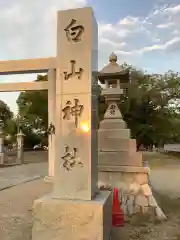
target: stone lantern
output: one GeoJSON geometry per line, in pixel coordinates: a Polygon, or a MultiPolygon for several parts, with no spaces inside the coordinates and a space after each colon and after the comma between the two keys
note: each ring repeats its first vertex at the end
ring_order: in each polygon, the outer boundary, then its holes
{"type": "Polygon", "coordinates": [[[17,116],[17,130],[18,132],[16,136],[17,138],[17,161],[19,164],[23,164],[24,162],[24,136],[25,136],[23,132],[22,131],[23,118],[22,117],[19,113],[17,116]]]}
{"type": "MultiPolygon", "coordinates": [[[[98,176],[99,180],[98,184],[101,189],[112,189],[115,187],[119,189],[122,206],[126,214],[130,213],[131,214],[137,211],[144,211],[148,210],[152,202],[157,210],[158,206],[152,194],[151,188],[149,186],[149,167],[143,167],[142,154],[136,150],[136,140],[131,138],[131,133],[122,117],[120,110],[118,106],[123,89],[128,88],[129,78],[129,69],[122,69],[117,63],[117,57],[113,52],[109,58],[109,64],[101,70],[98,76],[100,83],[105,84],[105,88],[101,91],[108,106],[103,119],[100,123],[100,127],[98,133],[98,168],[99,172],[98,176]]],[[[157,214],[159,218],[164,219],[165,215],[160,210],[157,214]]]]}
{"type": "Polygon", "coordinates": [[[24,162],[24,136],[25,136],[20,128],[18,135],[17,133],[17,161],[19,164],[23,164],[24,162]]]}
{"type": "Polygon", "coordinates": [[[3,125],[4,125],[2,120],[0,120],[0,165],[3,165],[4,163],[4,138],[3,125]]]}
{"type": "MultiPolygon", "coordinates": [[[[122,117],[121,110],[120,112],[119,106],[121,94],[123,94],[123,89],[121,88],[121,84],[125,90],[129,82],[129,68],[123,69],[117,62],[117,57],[113,52],[109,58],[109,64],[101,70],[98,76],[100,83],[105,85],[105,88],[103,88],[101,93],[105,98],[108,107],[104,115],[104,119],[100,122],[100,126],[98,134],[99,156],[99,168],[104,169],[108,165],[111,170],[116,166],[141,166],[142,162],[142,157],[136,151],[136,140],[130,139],[131,133],[122,117]],[[133,151],[133,159],[131,157],[133,151]]],[[[100,171],[100,176],[106,175],[104,173],[100,171]]]]}

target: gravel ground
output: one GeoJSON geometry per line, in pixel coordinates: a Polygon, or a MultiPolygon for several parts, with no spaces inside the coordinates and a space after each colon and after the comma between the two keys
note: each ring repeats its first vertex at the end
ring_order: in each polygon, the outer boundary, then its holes
{"type": "Polygon", "coordinates": [[[150,152],[147,152],[143,154],[145,159],[148,161],[151,169],[150,178],[150,180],[154,190],[159,193],[163,195],[165,195],[171,198],[179,198],[180,196],[180,159],[176,156],[150,152]]]}
{"type": "Polygon", "coordinates": [[[174,167],[173,165],[169,167],[165,167],[162,169],[155,169],[151,171],[151,174],[150,179],[154,190],[155,190],[159,193],[169,196],[171,198],[179,198],[180,196],[180,164],[179,166],[175,165],[174,167]]]}
{"type": "Polygon", "coordinates": [[[51,184],[45,183],[43,179],[34,180],[34,181],[15,186],[6,190],[0,191],[0,240],[31,240],[32,216],[32,208],[34,200],[44,195],[45,195],[51,191],[51,184]]]}
{"type": "MultiPolygon", "coordinates": [[[[6,179],[7,185],[13,182],[19,185],[0,191],[0,240],[31,240],[32,216],[32,208],[34,200],[50,192],[52,187],[51,183],[45,183],[43,179],[35,180],[27,183],[23,183],[27,177],[32,178],[37,175],[40,176],[45,176],[47,173],[47,163],[41,162],[42,163],[37,163],[7,168],[0,169],[1,178],[6,179]]],[[[127,221],[124,228],[120,229],[117,235],[118,237],[111,240],[131,240],[135,239],[142,240],[180,240],[180,201],[179,197],[180,189],[180,164],[170,164],[168,163],[163,166],[153,167],[151,173],[151,181],[154,189],[159,192],[155,194],[155,196],[159,204],[164,211],[168,218],[168,220],[162,223],[154,219],[147,216],[133,216],[127,221]],[[174,199],[171,199],[172,195],[174,199]]],[[[2,188],[2,181],[0,181],[0,188],[2,188]]],[[[162,157],[159,154],[158,157],[162,157]]]]}
{"type": "MultiPolygon", "coordinates": [[[[52,185],[48,183],[45,183],[43,179],[35,180],[34,181],[15,186],[6,190],[0,191],[0,240],[31,240],[32,218],[32,208],[34,200],[49,193],[52,189],[52,185]]],[[[168,221],[161,223],[155,220],[145,216],[139,216],[133,217],[126,222],[125,227],[121,228],[116,234],[118,237],[111,240],[131,240],[135,239],[142,240],[180,240],[180,231],[179,227],[180,223],[180,206],[179,208],[180,201],[174,200],[170,200],[166,197],[159,195],[157,198],[168,216],[168,221]]]]}
{"type": "Polygon", "coordinates": [[[155,196],[159,203],[159,204],[166,214],[167,218],[168,217],[167,221],[162,222],[158,221],[152,217],[138,215],[131,217],[122,230],[121,228],[121,232],[123,232],[123,236],[122,240],[135,240],[133,239],[142,240],[180,240],[180,227],[179,229],[180,223],[180,200],[178,199],[171,199],[166,196],[157,194],[155,196]]]}

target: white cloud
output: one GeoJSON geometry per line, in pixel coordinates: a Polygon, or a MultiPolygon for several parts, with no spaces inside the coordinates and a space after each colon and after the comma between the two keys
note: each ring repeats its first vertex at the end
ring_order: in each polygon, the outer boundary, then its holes
{"type": "Polygon", "coordinates": [[[130,52],[130,51],[117,50],[116,53],[116,54],[120,55],[124,57],[128,56],[132,56],[136,51],[135,50],[130,52]]]}
{"type": "MultiPolygon", "coordinates": [[[[82,7],[88,4],[86,0],[40,0],[30,0],[32,1],[20,0],[15,1],[13,0],[7,0],[5,1],[0,1],[0,44],[1,48],[0,55],[0,60],[20,59],[27,58],[31,58],[51,56],[55,55],[56,47],[56,14],[57,10],[62,10],[71,8],[82,7]]],[[[37,76],[33,75],[24,75],[18,76],[17,74],[13,76],[0,76],[0,81],[3,82],[32,81],[37,76]]],[[[17,107],[15,102],[18,95],[18,93],[4,93],[0,92],[0,99],[5,101],[10,107],[11,105],[13,111],[17,112],[17,107]]]]}
{"type": "MultiPolygon", "coordinates": [[[[57,10],[79,7],[85,6],[87,4],[87,0],[34,0],[29,1],[21,0],[7,0],[5,1],[0,1],[0,43],[1,49],[0,56],[1,60],[54,56],[56,49],[56,14],[57,10]]],[[[169,5],[165,4],[161,7],[157,6],[144,17],[126,16],[125,18],[121,18],[115,23],[105,22],[99,21],[99,68],[107,64],[109,54],[113,51],[117,53],[121,62],[127,61],[133,64],[145,54],[153,51],[156,54],[161,51],[169,53],[180,51],[180,5],[169,5]]],[[[13,78],[17,80],[19,78],[15,77],[13,78]]]]}
{"type": "Polygon", "coordinates": [[[173,52],[174,51],[180,50],[180,37],[176,37],[168,41],[164,44],[154,45],[145,47],[140,50],[141,53],[149,52],[153,51],[162,50],[173,52]]]}
{"type": "MultiPolygon", "coordinates": [[[[36,0],[27,1],[21,0],[16,1],[16,3],[12,0],[8,0],[1,5],[0,12],[0,45],[2,46],[1,59],[13,59],[31,57],[42,57],[55,55],[55,48],[56,44],[55,40],[56,32],[56,10],[78,7],[86,5],[87,1],[85,0],[73,0],[69,1],[65,0],[46,0],[46,2],[43,0],[36,1],[36,0]]],[[[180,5],[172,6],[164,5],[163,7],[154,9],[149,15],[143,18],[130,16],[120,19],[115,24],[109,23],[99,23],[99,47],[100,51],[107,55],[113,51],[117,51],[119,55],[126,56],[157,50],[166,50],[169,42],[174,38],[175,40],[170,45],[176,44],[176,38],[178,38],[180,29],[179,25],[177,21],[180,5]],[[167,30],[172,31],[167,34],[167,30]],[[168,21],[169,17],[172,21],[168,21]]],[[[168,49],[173,49],[172,47],[168,49]]]]}
{"type": "Polygon", "coordinates": [[[165,48],[166,50],[172,52],[179,51],[180,49],[180,36],[178,37],[176,37],[172,39],[167,42],[166,41],[165,48]]]}
{"type": "Polygon", "coordinates": [[[166,9],[165,10],[164,12],[166,13],[175,14],[179,14],[180,12],[180,5],[175,5],[166,9]]]}
{"type": "Polygon", "coordinates": [[[128,16],[125,18],[120,20],[119,23],[121,25],[127,27],[135,27],[133,26],[139,25],[139,18],[135,17],[128,16]]]}
{"type": "Polygon", "coordinates": [[[160,42],[161,42],[161,39],[159,38],[154,37],[156,38],[152,39],[152,42],[157,42],[155,43],[160,42]]]}
{"type": "Polygon", "coordinates": [[[120,20],[114,24],[106,24],[100,25],[100,48],[103,42],[103,51],[105,50],[107,52],[106,57],[110,51],[111,53],[110,47],[118,54],[120,58],[125,58],[125,60],[131,61],[135,60],[140,57],[144,54],[150,52],[156,52],[163,51],[169,53],[180,51],[180,15],[177,14],[180,13],[180,5],[169,5],[165,4],[160,7],[156,6],[149,14],[143,18],[139,17],[128,16],[120,20]],[[127,43],[123,44],[120,43],[127,43]]]}
{"type": "Polygon", "coordinates": [[[160,24],[156,26],[157,28],[162,29],[166,29],[171,27],[175,24],[171,22],[167,22],[169,23],[160,24]]]}
{"type": "Polygon", "coordinates": [[[180,13],[180,4],[176,5],[178,4],[174,5],[176,4],[173,5],[173,4],[170,6],[167,5],[169,4],[164,4],[162,7],[158,8],[151,14],[152,16],[155,15],[153,16],[158,15],[167,15],[171,14],[175,15],[179,13],[180,13]]]}
{"type": "Polygon", "coordinates": [[[114,28],[112,24],[103,24],[99,23],[100,26],[99,31],[99,36],[104,35],[102,34],[109,32],[107,33],[112,32],[114,31],[114,28]]]}
{"type": "Polygon", "coordinates": [[[143,53],[152,51],[157,50],[161,50],[165,48],[165,45],[151,45],[153,46],[148,46],[141,49],[140,52],[143,53]]]}
{"type": "Polygon", "coordinates": [[[120,49],[118,48],[123,48],[127,45],[126,44],[125,42],[119,43],[118,43],[107,38],[100,38],[99,42],[101,47],[102,44],[108,45],[110,47],[117,48],[120,49]]]}
{"type": "Polygon", "coordinates": [[[10,0],[6,0],[0,7],[0,33],[1,59],[13,59],[31,57],[40,57],[54,55],[56,43],[55,44],[56,28],[56,11],[61,10],[78,7],[84,6],[87,2],[86,0],[73,0],[69,1],[65,0],[58,1],[60,0],[37,0],[39,1],[34,0],[28,1],[20,0],[16,1],[10,0]]]}

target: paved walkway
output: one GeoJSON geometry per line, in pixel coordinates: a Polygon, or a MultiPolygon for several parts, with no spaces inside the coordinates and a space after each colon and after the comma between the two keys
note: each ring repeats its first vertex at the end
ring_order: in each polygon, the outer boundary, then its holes
{"type": "MultiPolygon", "coordinates": [[[[27,164],[11,167],[4,168],[0,168],[0,190],[1,190],[30,181],[41,178],[44,178],[48,173],[48,163],[46,162],[43,162],[39,163],[35,163],[27,164]]],[[[168,194],[171,196],[180,196],[180,164],[176,164],[174,165],[166,166],[158,168],[152,168],[150,176],[151,181],[153,188],[159,192],[164,194],[168,194]]]]}
{"type": "Polygon", "coordinates": [[[20,165],[12,167],[2,168],[0,168],[0,190],[2,190],[10,187],[13,186],[21,184],[25,182],[31,181],[35,179],[42,178],[46,176],[48,172],[48,166],[47,162],[42,162],[44,163],[36,163],[20,165]]]}

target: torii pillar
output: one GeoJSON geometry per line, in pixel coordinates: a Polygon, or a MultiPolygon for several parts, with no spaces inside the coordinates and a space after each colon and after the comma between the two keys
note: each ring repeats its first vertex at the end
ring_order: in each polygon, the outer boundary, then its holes
{"type": "MultiPolygon", "coordinates": [[[[56,126],[55,121],[55,117],[56,103],[55,99],[56,91],[56,70],[54,69],[49,69],[48,72],[48,125],[49,127],[51,123],[54,126],[56,126]]],[[[55,133],[53,133],[48,136],[48,176],[45,177],[45,181],[49,181],[51,182],[53,181],[54,173],[55,155],[55,133]]],[[[55,130],[56,132],[56,129],[55,130]]]]}

